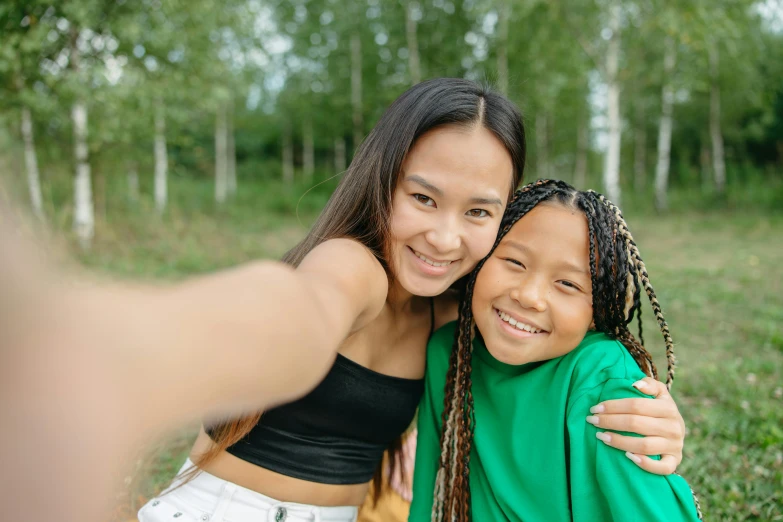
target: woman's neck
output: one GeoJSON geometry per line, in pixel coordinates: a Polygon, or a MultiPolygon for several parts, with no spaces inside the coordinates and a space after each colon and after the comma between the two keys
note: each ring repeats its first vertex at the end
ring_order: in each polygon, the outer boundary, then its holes
{"type": "Polygon", "coordinates": [[[396,280],[390,283],[386,301],[389,308],[394,315],[401,314],[410,314],[421,299],[426,299],[413,294],[401,286],[396,280]]]}

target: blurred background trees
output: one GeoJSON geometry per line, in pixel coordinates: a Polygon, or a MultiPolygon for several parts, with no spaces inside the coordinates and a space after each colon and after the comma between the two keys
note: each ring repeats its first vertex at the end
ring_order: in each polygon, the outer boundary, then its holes
{"type": "Polygon", "coordinates": [[[89,247],[96,221],[109,213],[107,187],[123,187],[129,202],[150,197],[158,213],[167,211],[170,175],[213,180],[215,204],[226,205],[243,184],[270,181],[310,184],[344,170],[354,150],[388,104],[411,84],[435,76],[462,76],[492,82],[522,107],[530,138],[530,169],[526,178],[555,177],[601,189],[613,199],[667,211],[670,191],[687,192],[686,204],[716,206],[735,203],[782,206],[783,122],[783,19],[780,5],[771,1],[735,0],[664,2],[660,0],[398,0],[198,1],[158,0],[72,0],[53,2],[5,1],[0,8],[0,101],[6,173],[24,180],[31,210],[42,219],[69,219],[80,244],[89,247]]]}

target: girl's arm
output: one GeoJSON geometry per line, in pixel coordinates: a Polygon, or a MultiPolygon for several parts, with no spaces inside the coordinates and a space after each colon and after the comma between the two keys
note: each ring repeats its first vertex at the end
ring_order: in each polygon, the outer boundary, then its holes
{"type": "Polygon", "coordinates": [[[682,460],[685,432],[685,424],[676,404],[664,384],[648,377],[633,384],[638,389],[655,398],[630,398],[607,400],[591,407],[588,422],[594,423],[600,430],[613,430],[633,433],[644,437],[633,437],[611,432],[604,432],[608,439],[606,444],[623,451],[631,452],[635,456],[634,463],[643,469],[654,474],[667,475],[674,472],[682,460]],[[648,455],[661,455],[660,460],[652,459],[648,455]]]}

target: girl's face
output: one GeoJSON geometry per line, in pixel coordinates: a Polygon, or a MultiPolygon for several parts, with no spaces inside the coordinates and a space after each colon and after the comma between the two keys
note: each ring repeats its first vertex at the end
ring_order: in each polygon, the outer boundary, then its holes
{"type": "Polygon", "coordinates": [[[592,322],[592,289],[589,262],[589,240],[586,218],[581,212],[568,209],[556,204],[541,203],[517,222],[507,234],[484,265],[477,278],[473,294],[472,307],[474,317],[489,352],[499,361],[514,365],[551,359],[565,354],[572,350],[582,341],[592,322]]]}
{"type": "Polygon", "coordinates": [[[458,279],[470,272],[492,248],[512,186],[513,170],[511,157],[502,143],[488,130],[480,126],[469,128],[446,126],[431,130],[417,140],[405,160],[393,198],[391,233],[391,267],[398,285],[413,295],[432,296],[441,294],[458,279]]]}

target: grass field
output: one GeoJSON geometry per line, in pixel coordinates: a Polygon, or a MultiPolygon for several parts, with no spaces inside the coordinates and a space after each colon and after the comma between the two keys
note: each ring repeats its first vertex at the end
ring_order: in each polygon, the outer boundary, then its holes
{"type": "MultiPolygon", "coordinates": [[[[680,363],[673,392],[688,425],[685,459],[680,470],[700,496],[707,520],[783,520],[783,266],[783,215],[718,209],[708,213],[676,213],[663,217],[651,213],[627,216],[671,326],[680,363]]],[[[244,186],[239,198],[218,211],[211,202],[210,183],[172,181],[173,202],[166,216],[157,217],[146,199],[135,206],[117,202],[103,213],[92,252],[76,255],[82,263],[107,274],[172,279],[261,257],[277,257],[300,238],[329,193],[323,189],[301,199],[298,217],[294,215],[299,197],[295,189],[287,193],[278,187],[244,186]]],[[[196,427],[192,427],[160,443],[151,443],[149,455],[139,460],[135,473],[126,480],[128,488],[118,495],[116,519],[129,519],[138,504],[161,488],[181,464],[196,427]]],[[[648,309],[644,334],[651,352],[662,355],[664,347],[648,309]]],[[[52,219],[64,228],[69,219],[67,207],[52,219]]]]}

